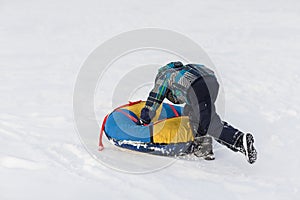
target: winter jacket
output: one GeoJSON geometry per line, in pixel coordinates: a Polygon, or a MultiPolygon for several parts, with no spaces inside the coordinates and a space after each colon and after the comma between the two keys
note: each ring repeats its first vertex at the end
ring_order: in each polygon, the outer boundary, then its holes
{"type": "Polygon", "coordinates": [[[214,72],[203,65],[197,64],[190,64],[184,65],[180,62],[172,62],[162,67],[158,71],[158,73],[155,79],[155,83],[154,87],[149,94],[146,103],[145,107],[141,110],[141,119],[144,123],[148,124],[155,115],[157,109],[166,97],[172,102],[176,104],[186,103],[189,104],[189,100],[187,98],[187,93],[194,81],[202,77],[207,76],[214,76],[214,72]]]}

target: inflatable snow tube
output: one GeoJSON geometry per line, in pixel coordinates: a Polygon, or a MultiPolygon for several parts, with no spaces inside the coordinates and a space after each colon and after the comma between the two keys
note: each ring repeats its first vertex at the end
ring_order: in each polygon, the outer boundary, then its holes
{"type": "MultiPolygon", "coordinates": [[[[141,109],[145,106],[145,101],[136,101],[119,107],[115,109],[109,114],[105,118],[102,125],[102,130],[105,134],[110,142],[119,147],[131,150],[147,153],[158,155],[170,156],[183,155],[192,143],[194,139],[189,123],[189,119],[188,116],[183,116],[183,107],[170,104],[164,103],[159,107],[154,118],[150,124],[145,126],[137,125],[137,122],[140,116],[141,109]]],[[[100,141],[99,146],[103,146],[101,141],[103,136],[100,133],[100,141]]]]}

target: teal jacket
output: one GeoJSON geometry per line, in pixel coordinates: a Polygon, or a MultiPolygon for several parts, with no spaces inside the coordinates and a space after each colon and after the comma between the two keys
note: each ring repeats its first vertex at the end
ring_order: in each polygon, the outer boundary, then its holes
{"type": "Polygon", "coordinates": [[[215,76],[213,71],[209,69],[203,65],[199,64],[190,64],[184,65],[180,62],[172,62],[158,69],[158,73],[155,80],[154,88],[150,92],[146,102],[146,104],[141,113],[141,119],[144,123],[148,124],[155,115],[157,109],[165,98],[176,104],[186,103],[189,104],[187,97],[187,93],[191,86],[194,81],[202,77],[207,76],[215,76]]]}

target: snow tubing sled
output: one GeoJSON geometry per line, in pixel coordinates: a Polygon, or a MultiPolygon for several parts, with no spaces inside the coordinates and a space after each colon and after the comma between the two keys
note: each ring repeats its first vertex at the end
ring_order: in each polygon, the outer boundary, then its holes
{"type": "Polygon", "coordinates": [[[102,125],[102,130],[100,136],[100,143],[99,141],[100,150],[103,149],[102,138],[102,133],[104,132],[110,142],[119,147],[131,150],[147,153],[158,155],[171,156],[184,155],[193,142],[194,138],[189,122],[188,116],[183,116],[183,107],[166,103],[162,103],[156,112],[156,115],[150,124],[145,126],[137,125],[140,115],[141,110],[145,105],[145,101],[136,101],[119,107],[115,109],[109,114],[105,118],[102,125]]]}

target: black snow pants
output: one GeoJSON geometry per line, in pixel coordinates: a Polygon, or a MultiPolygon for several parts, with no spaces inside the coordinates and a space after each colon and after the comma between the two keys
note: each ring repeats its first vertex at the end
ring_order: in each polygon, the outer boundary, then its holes
{"type": "Polygon", "coordinates": [[[235,144],[237,140],[243,133],[220,119],[219,115],[216,113],[215,102],[217,98],[219,87],[216,77],[212,76],[208,76],[206,77],[202,77],[196,80],[191,86],[188,92],[187,97],[189,103],[185,106],[184,110],[184,114],[189,116],[191,128],[192,128],[194,133],[195,137],[200,136],[209,135],[215,138],[215,140],[233,150],[236,151],[235,144]]]}

